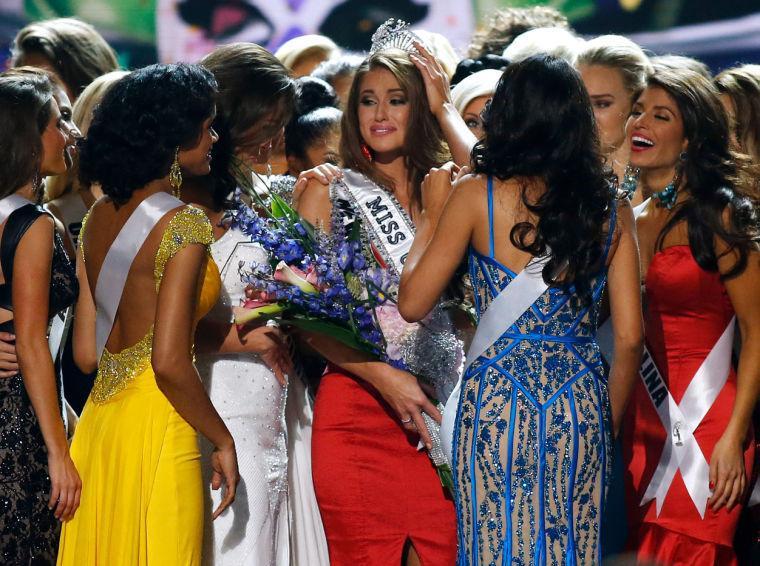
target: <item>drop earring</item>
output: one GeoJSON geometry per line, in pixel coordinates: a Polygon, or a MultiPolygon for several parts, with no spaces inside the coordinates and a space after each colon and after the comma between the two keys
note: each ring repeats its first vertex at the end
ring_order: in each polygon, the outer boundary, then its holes
{"type": "Polygon", "coordinates": [[[676,170],[673,179],[663,190],[651,194],[651,197],[658,200],[658,204],[670,211],[675,206],[682,174],[683,163],[687,160],[688,156],[687,152],[681,152],[679,155],[679,162],[676,166],[676,170]]]}
{"type": "Polygon", "coordinates": [[[172,186],[172,193],[174,197],[179,199],[181,194],[181,187],[183,180],[178,157],[179,147],[176,147],[174,159],[170,169],[169,178],[170,185],[172,186]]]}
{"type": "Polygon", "coordinates": [[[373,160],[371,149],[369,147],[366,143],[362,142],[360,148],[361,152],[365,159],[371,163],[373,160]]]}

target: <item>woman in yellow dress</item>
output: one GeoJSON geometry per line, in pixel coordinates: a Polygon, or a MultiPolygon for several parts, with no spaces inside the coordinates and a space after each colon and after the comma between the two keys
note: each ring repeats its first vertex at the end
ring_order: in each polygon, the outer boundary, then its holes
{"type": "Polygon", "coordinates": [[[138,70],[116,83],[96,111],[88,135],[80,150],[80,169],[84,182],[99,182],[106,196],[94,205],[80,234],[77,271],[81,289],[74,331],[74,358],[83,371],[99,371],[74,437],[71,454],[83,481],[80,507],[73,519],[64,525],[59,550],[58,565],[199,565],[203,527],[203,499],[200,459],[196,429],[214,444],[212,488],[227,487],[215,517],[233,501],[238,477],[236,452],[232,437],[206,395],[193,363],[192,342],[196,322],[216,303],[220,289],[219,273],[208,252],[213,230],[204,213],[179,201],[182,174],[195,176],[209,174],[211,148],[217,137],[213,129],[215,82],[209,72],[197,65],[155,65],[138,70]]]}

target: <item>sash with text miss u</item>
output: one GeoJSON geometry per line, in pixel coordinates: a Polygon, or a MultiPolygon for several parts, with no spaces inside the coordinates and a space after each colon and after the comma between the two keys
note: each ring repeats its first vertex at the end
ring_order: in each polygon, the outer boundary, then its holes
{"type": "MultiPolygon", "coordinates": [[[[48,333],[48,343],[53,361],[57,359],[69,318],[70,309],[66,309],[53,317],[48,333]]],[[[33,202],[15,193],[5,197],[0,200],[0,224],[4,224],[13,212],[27,205],[34,205],[33,202]]]]}
{"type": "Polygon", "coordinates": [[[369,179],[361,173],[346,169],[341,180],[334,181],[345,190],[346,196],[354,207],[361,215],[370,240],[373,253],[380,266],[391,270],[400,275],[414,238],[415,230],[410,218],[390,192],[369,179]]]}
{"type": "Polygon", "coordinates": [[[165,192],[158,192],[144,199],[131,214],[117,235],[108,251],[100,269],[95,290],[96,320],[96,353],[99,361],[111,333],[126,281],[133,262],[140,249],[155,226],[168,212],[184,205],[182,201],[165,192]]]}

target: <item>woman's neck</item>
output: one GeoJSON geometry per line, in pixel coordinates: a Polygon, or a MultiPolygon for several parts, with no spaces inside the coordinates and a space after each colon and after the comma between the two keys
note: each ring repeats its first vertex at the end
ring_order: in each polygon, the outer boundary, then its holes
{"type": "Polygon", "coordinates": [[[404,156],[400,154],[388,155],[379,154],[375,158],[373,165],[379,172],[393,181],[394,187],[394,195],[399,202],[404,208],[408,209],[411,199],[412,190],[408,180],[409,173],[404,156]]]}
{"type": "Polygon", "coordinates": [[[630,158],[630,149],[628,143],[624,141],[619,147],[615,149],[607,156],[609,165],[617,177],[618,182],[622,182],[626,167],[630,158]]]}
{"type": "Polygon", "coordinates": [[[197,177],[184,180],[182,185],[180,198],[185,202],[203,209],[210,212],[220,212],[219,208],[215,205],[212,193],[211,183],[209,177],[197,177]]]}
{"type": "Polygon", "coordinates": [[[37,202],[38,198],[35,192],[33,184],[29,182],[14,192],[17,195],[33,202],[37,202]]]}
{"type": "Polygon", "coordinates": [[[675,167],[668,167],[647,169],[642,169],[640,177],[642,190],[645,198],[650,197],[653,193],[661,191],[670,183],[674,180],[676,173],[675,167]]]}

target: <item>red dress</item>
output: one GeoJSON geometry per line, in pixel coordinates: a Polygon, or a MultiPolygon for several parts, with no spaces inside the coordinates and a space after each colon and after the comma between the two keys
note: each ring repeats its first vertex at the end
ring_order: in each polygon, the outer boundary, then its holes
{"type": "Polygon", "coordinates": [[[456,559],[456,519],[453,501],[441,485],[436,472],[425,451],[417,451],[418,437],[407,434],[392,410],[372,386],[335,368],[329,368],[319,386],[314,413],[312,445],[312,471],[315,489],[328,543],[331,566],[384,566],[401,564],[402,552],[408,539],[413,544],[424,566],[446,566],[454,564],[456,559]]]}
{"type": "MultiPolygon", "coordinates": [[[[724,507],[716,513],[708,506],[703,520],[688,493],[680,472],[676,471],[658,518],[655,501],[639,506],[659,461],[665,442],[670,440],[640,379],[638,378],[629,408],[624,433],[624,455],[626,466],[626,492],[629,521],[629,546],[641,560],[651,560],[668,565],[724,565],[737,563],[732,544],[742,505],[736,506],[729,513],[724,507]]],[[[647,310],[645,324],[647,346],[676,403],[680,402],[692,378],[734,316],[732,305],[718,274],[700,269],[687,244],[667,248],[654,255],[646,277],[647,310]]],[[[728,380],[704,418],[694,432],[694,436],[708,463],[715,445],[724,431],[732,413],[736,392],[736,375],[731,367],[728,380]]],[[[755,443],[748,437],[745,447],[745,467],[750,481],[755,443]]]]}

